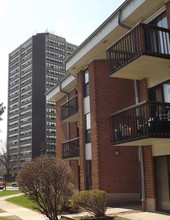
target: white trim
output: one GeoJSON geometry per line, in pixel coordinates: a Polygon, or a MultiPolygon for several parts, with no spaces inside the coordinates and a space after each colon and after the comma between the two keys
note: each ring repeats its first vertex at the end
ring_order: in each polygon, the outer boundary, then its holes
{"type": "Polygon", "coordinates": [[[59,85],[56,87],[51,91],[49,91],[51,92],[47,94],[46,97],[46,101],[51,101],[52,97],[60,91],[59,85]]]}
{"type": "Polygon", "coordinates": [[[84,114],[86,114],[90,112],[90,97],[88,96],[84,98],[84,114]]]}
{"type": "Polygon", "coordinates": [[[91,147],[91,143],[87,143],[86,145],[85,143],[85,159],[88,160],[92,160],[92,156],[91,147]]]}

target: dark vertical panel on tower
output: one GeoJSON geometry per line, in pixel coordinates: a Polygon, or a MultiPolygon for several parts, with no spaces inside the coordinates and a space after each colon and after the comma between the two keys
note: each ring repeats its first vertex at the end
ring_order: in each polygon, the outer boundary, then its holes
{"type": "Polygon", "coordinates": [[[46,129],[45,123],[46,107],[45,86],[45,38],[45,34],[38,34],[35,36],[33,36],[33,71],[32,78],[33,76],[32,87],[32,126],[32,154],[33,158],[40,155],[43,148],[45,148],[46,137],[45,132],[45,127],[46,129]]]}

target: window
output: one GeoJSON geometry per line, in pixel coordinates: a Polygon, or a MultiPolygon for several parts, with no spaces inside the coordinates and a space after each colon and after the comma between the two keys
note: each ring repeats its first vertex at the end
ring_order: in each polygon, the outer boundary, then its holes
{"type": "Polygon", "coordinates": [[[89,129],[85,131],[85,141],[86,143],[90,143],[91,141],[91,129],[89,129]]]}
{"type": "Polygon", "coordinates": [[[92,165],[91,160],[86,160],[86,189],[88,190],[92,189],[92,165]]]}
{"type": "Polygon", "coordinates": [[[90,143],[91,141],[91,126],[90,113],[86,113],[88,114],[85,114],[85,143],[90,143]]]}
{"type": "Polygon", "coordinates": [[[156,86],[151,88],[149,91],[149,96],[151,101],[166,102],[170,102],[170,81],[169,81],[162,83],[156,86]]]}
{"type": "MultiPolygon", "coordinates": [[[[153,52],[158,52],[168,54],[170,50],[170,43],[169,34],[167,33],[163,33],[160,31],[154,31],[152,34],[152,48],[153,52]]],[[[160,27],[164,28],[168,28],[168,23],[166,13],[164,12],[152,21],[150,23],[151,25],[160,27]]]]}
{"type": "Polygon", "coordinates": [[[89,74],[87,69],[84,73],[84,80],[83,78],[84,87],[83,85],[84,91],[84,97],[90,96],[89,95],[89,74]]]}
{"type": "MultiPolygon", "coordinates": [[[[149,90],[149,97],[151,101],[157,101],[155,102],[165,103],[170,103],[170,81],[166,81],[166,82],[160,84],[154,87],[149,90]]],[[[164,104],[158,105],[152,105],[150,110],[151,112],[151,116],[156,119],[163,120],[170,120],[170,109],[169,104],[168,105],[164,104]]]]}
{"type": "Polygon", "coordinates": [[[165,12],[163,13],[156,18],[152,21],[149,23],[152,25],[161,27],[168,28],[167,17],[166,18],[166,13],[165,12]]]}

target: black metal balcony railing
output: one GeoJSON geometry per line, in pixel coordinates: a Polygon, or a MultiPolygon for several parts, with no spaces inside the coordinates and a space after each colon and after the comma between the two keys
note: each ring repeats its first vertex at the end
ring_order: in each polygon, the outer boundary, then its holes
{"type": "Polygon", "coordinates": [[[145,24],[140,24],[124,36],[117,42],[108,49],[106,53],[107,57],[108,73],[110,75],[122,67],[138,57],[143,54],[143,55],[147,55],[165,58],[170,58],[170,30],[165,28],[158,27],[145,24]]]}
{"type": "Polygon", "coordinates": [[[72,116],[78,112],[78,97],[77,95],[75,96],[66,102],[61,106],[61,119],[63,120],[67,119],[67,118],[72,116]]]}
{"type": "Polygon", "coordinates": [[[146,102],[125,109],[116,113],[112,115],[110,119],[111,121],[111,142],[114,144],[118,144],[145,138],[170,138],[170,103],[152,102],[146,102]]]}
{"type": "Polygon", "coordinates": [[[75,138],[75,139],[70,140],[66,142],[62,143],[62,158],[65,159],[74,158],[79,157],[80,153],[79,146],[79,138],[75,138]]]}

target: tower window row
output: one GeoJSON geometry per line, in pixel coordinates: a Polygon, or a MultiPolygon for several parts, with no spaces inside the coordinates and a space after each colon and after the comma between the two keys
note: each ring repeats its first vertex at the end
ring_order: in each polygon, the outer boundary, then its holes
{"type": "Polygon", "coordinates": [[[63,42],[57,41],[53,39],[47,38],[47,42],[49,42],[57,45],[60,46],[64,47],[65,45],[65,43],[63,42]]]}
{"type": "Polygon", "coordinates": [[[52,68],[61,70],[59,69],[64,70],[65,70],[65,67],[63,66],[58,65],[47,62],[46,66],[52,68]]]}
{"type": "Polygon", "coordinates": [[[47,54],[60,58],[65,59],[65,55],[58,53],[52,52],[54,51],[47,50],[47,54]]]}
{"type": "Polygon", "coordinates": [[[19,50],[15,51],[14,52],[10,54],[10,57],[11,59],[19,55],[19,50]]]}
{"type": "Polygon", "coordinates": [[[47,48],[52,49],[52,50],[60,52],[65,53],[65,49],[64,49],[50,45],[47,45],[47,48]]]}
{"type": "Polygon", "coordinates": [[[59,59],[53,58],[48,56],[45,58],[49,61],[56,62],[60,64],[63,64],[64,66],[64,61],[63,61],[59,59]]]}

